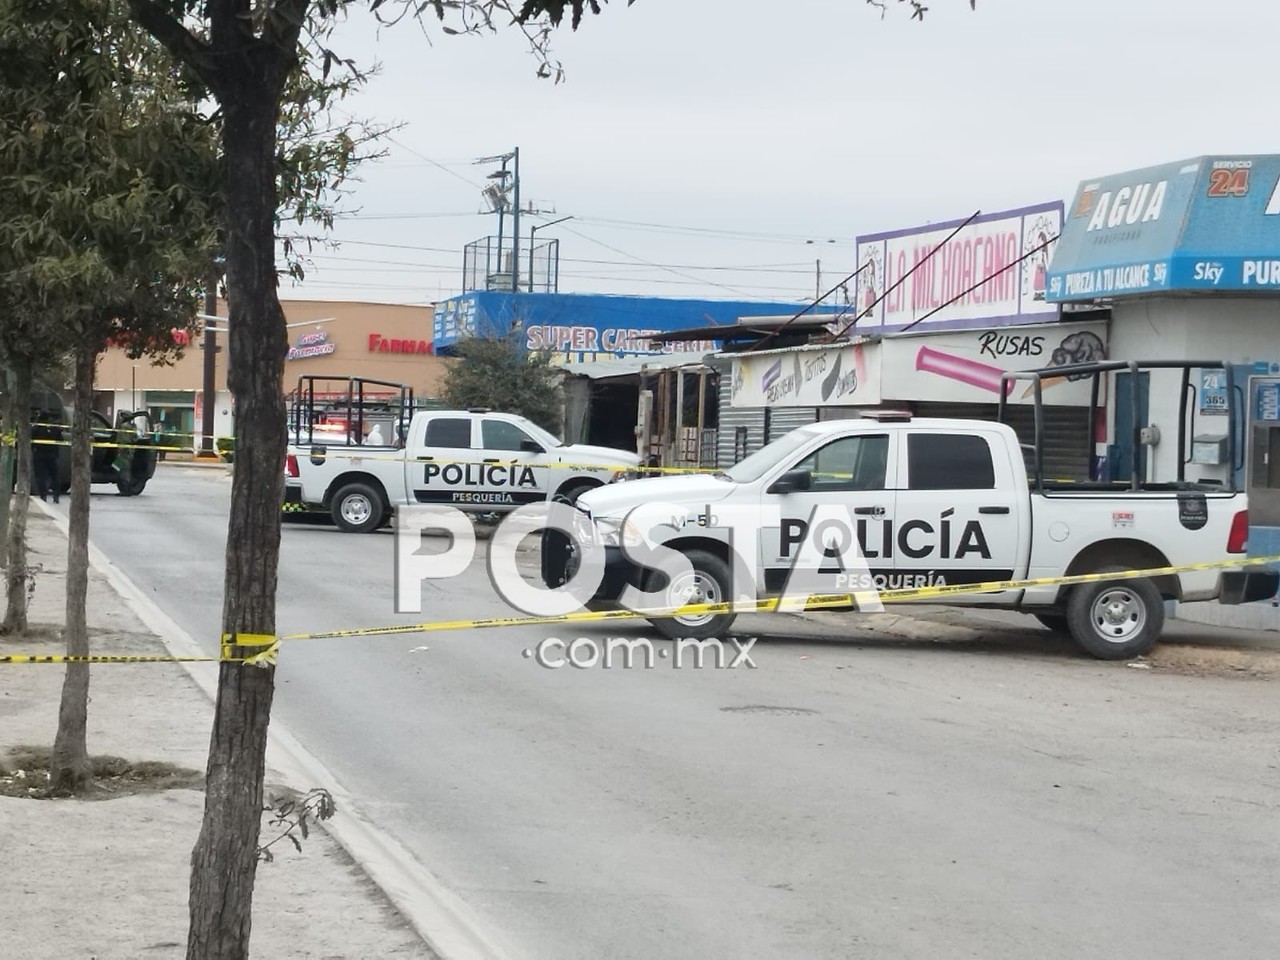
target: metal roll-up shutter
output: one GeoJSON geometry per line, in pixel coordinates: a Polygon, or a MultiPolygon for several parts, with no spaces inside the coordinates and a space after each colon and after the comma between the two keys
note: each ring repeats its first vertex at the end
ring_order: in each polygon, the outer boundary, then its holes
{"type": "Polygon", "coordinates": [[[817,422],[818,418],[818,409],[814,407],[788,407],[770,409],[768,435],[767,439],[770,443],[797,428],[817,422]]]}
{"type": "MultiPolygon", "coordinates": [[[[1088,407],[1044,406],[1044,476],[1046,480],[1090,481],[1093,455],[1092,418],[1088,407]]],[[[997,420],[998,405],[935,403],[914,404],[916,417],[926,417],[997,420]]],[[[1007,408],[1006,420],[1015,431],[1024,450],[1028,473],[1034,469],[1031,449],[1027,449],[1035,440],[1034,408],[1029,405],[1012,405],[1007,408]]]]}
{"type": "Polygon", "coordinates": [[[722,402],[719,413],[719,432],[717,440],[717,467],[724,470],[765,445],[765,407],[734,407],[729,405],[722,390],[722,402]]]}

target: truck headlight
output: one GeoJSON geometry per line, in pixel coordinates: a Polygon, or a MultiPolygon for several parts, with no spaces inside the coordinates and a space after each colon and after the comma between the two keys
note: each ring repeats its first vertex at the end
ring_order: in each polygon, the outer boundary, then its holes
{"type": "Polygon", "coordinates": [[[588,544],[594,542],[595,536],[593,524],[589,512],[580,508],[575,510],[572,523],[574,537],[579,543],[588,544]]]}
{"type": "Polygon", "coordinates": [[[609,518],[596,518],[594,522],[597,542],[604,546],[618,547],[623,545],[632,546],[639,545],[642,541],[639,529],[627,519],[609,518]]]}

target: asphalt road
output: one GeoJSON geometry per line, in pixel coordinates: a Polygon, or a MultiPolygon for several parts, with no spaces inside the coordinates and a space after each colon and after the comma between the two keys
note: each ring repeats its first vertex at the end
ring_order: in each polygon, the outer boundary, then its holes
{"type": "MultiPolygon", "coordinates": [[[[282,651],[275,715],[361,799],[366,810],[477,911],[515,956],[553,960],[755,958],[1181,958],[1270,956],[1280,933],[1280,820],[1277,801],[1280,699],[1269,681],[1172,675],[1092,662],[1034,627],[963,647],[890,641],[851,622],[846,636],[792,619],[770,621],[752,653],[758,670],[676,670],[665,660],[652,670],[544,670],[520,654],[555,628],[298,643],[282,651]]],[[[222,557],[230,483],[220,472],[162,467],[143,497],[94,496],[93,541],[184,627],[214,650],[221,606],[222,557]]],[[[279,590],[282,632],[412,621],[393,613],[391,535],[350,536],[326,527],[285,527],[279,590]]],[[[507,614],[477,562],[464,576],[426,589],[427,619],[507,614]]],[[[614,624],[607,631],[576,628],[572,636],[640,636],[643,626],[614,624]]]]}

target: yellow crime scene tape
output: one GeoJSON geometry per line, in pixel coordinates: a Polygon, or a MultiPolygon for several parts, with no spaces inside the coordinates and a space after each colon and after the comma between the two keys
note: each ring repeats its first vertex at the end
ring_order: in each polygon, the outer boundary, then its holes
{"type": "Polygon", "coordinates": [[[185,662],[234,662],[260,666],[275,665],[280,643],[308,640],[342,639],[555,624],[581,624],[702,614],[735,613],[795,613],[816,610],[856,607],[877,602],[884,604],[1048,586],[1149,578],[1196,571],[1234,569],[1280,564],[1280,554],[1251,559],[1220,561],[1078,575],[933,586],[812,596],[803,605],[790,602],[785,598],[770,598],[748,602],[690,604],[677,609],[581,611],[552,616],[532,616],[440,621],[273,636],[262,634],[223,634],[220,657],[0,655],[0,664],[90,663],[95,664],[185,662]],[[261,648],[256,654],[237,655],[237,648],[261,648]]]}
{"type": "Polygon", "coordinates": [[[337,450],[326,449],[318,453],[308,453],[302,449],[305,445],[290,443],[299,449],[297,456],[321,461],[329,459],[346,459],[356,461],[394,460],[416,464],[464,465],[469,464],[497,467],[526,466],[541,469],[572,469],[602,472],[630,472],[639,474],[660,473],[691,474],[703,474],[717,471],[715,467],[665,467],[624,464],[603,464],[599,463],[583,464],[569,462],[539,463],[517,460],[443,458],[433,456],[425,460],[394,453],[365,453],[345,448],[337,450]]]}
{"type": "MultiPolygon", "coordinates": [[[[323,441],[317,441],[314,446],[323,448],[319,453],[306,452],[307,444],[290,441],[289,445],[300,450],[297,455],[315,460],[342,459],[357,461],[395,461],[449,465],[483,464],[496,467],[529,466],[547,469],[572,469],[605,472],[633,472],[641,474],[698,474],[711,472],[716,468],[706,467],[667,467],[621,464],[581,464],[569,462],[535,464],[519,460],[502,461],[498,460],[464,459],[433,457],[428,460],[407,457],[403,452],[393,452],[385,445],[379,445],[376,452],[364,452],[345,445],[337,449],[326,447],[323,441]]],[[[142,449],[170,452],[190,452],[192,446],[157,445],[152,443],[104,442],[92,442],[93,447],[108,447],[118,449],[142,449]]],[[[33,444],[70,446],[70,440],[32,439],[33,444]]],[[[179,433],[165,432],[163,436],[196,438],[203,435],[195,433],[179,433]]],[[[49,426],[64,430],[71,429],[67,424],[33,424],[33,426],[49,426]]],[[[229,437],[219,437],[214,440],[220,439],[234,439],[229,437]]],[[[11,436],[7,442],[14,442],[11,436]]]]}
{"type": "MultiPolygon", "coordinates": [[[[109,441],[92,441],[90,446],[94,448],[135,449],[169,452],[191,452],[193,446],[164,444],[109,441]]],[[[57,440],[32,438],[30,442],[34,445],[70,446],[72,441],[67,439],[57,440]]],[[[72,427],[67,424],[33,422],[32,426],[50,427],[69,433],[72,427]]],[[[0,436],[0,442],[7,446],[16,445],[16,433],[8,432],[0,436]]],[[[167,438],[178,437],[198,438],[201,434],[165,432],[161,434],[167,438]]],[[[109,429],[123,430],[128,431],[127,427],[109,428],[94,425],[91,430],[97,432],[109,429]]],[[[231,437],[215,437],[213,441],[231,439],[231,437]]]]}

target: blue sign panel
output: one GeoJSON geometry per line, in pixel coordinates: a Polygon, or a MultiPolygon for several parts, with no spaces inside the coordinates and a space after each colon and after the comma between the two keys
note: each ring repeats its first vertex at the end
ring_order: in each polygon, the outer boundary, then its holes
{"type": "MultiPolygon", "coordinates": [[[[448,348],[460,339],[475,336],[505,336],[516,330],[527,350],[548,350],[567,359],[580,361],[685,352],[698,356],[719,349],[719,342],[712,339],[655,345],[649,339],[657,334],[713,325],[732,325],[741,317],[760,316],[789,317],[804,308],[805,304],[674,299],[621,296],[563,294],[534,294],[475,291],[436,304],[433,318],[435,351],[448,353],[448,348]]],[[[814,317],[835,312],[836,308],[822,307],[807,314],[814,317]]]]}
{"type": "Polygon", "coordinates": [[[1280,156],[1206,157],[1088,181],[1080,185],[1049,268],[1047,300],[1058,302],[1183,291],[1280,291],[1280,156]]]}

